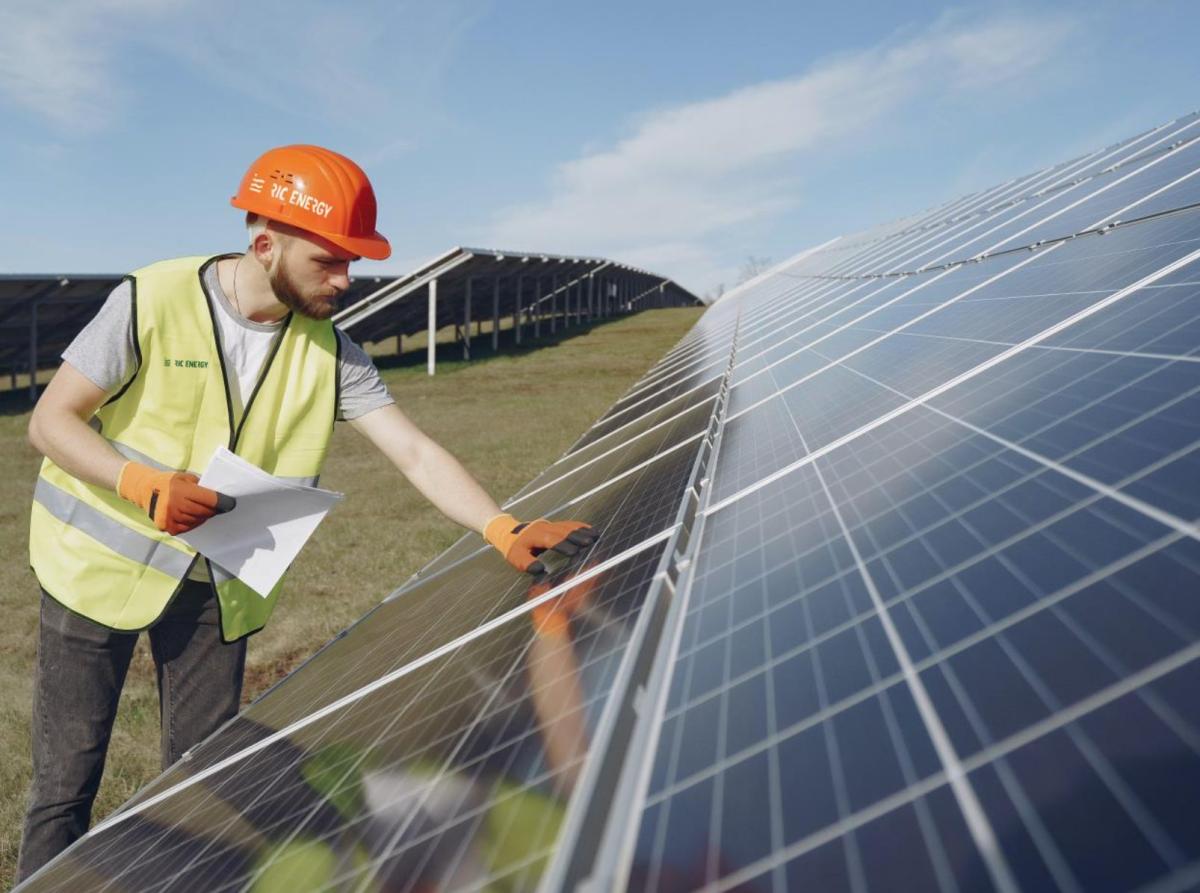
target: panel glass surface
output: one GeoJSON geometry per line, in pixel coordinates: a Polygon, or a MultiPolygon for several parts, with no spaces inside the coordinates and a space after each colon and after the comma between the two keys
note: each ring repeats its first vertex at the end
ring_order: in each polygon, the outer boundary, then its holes
{"type": "Polygon", "coordinates": [[[723,369],[706,370],[701,374],[690,376],[646,397],[624,405],[620,410],[607,416],[582,435],[569,452],[573,453],[629,425],[645,415],[662,407],[673,404],[682,408],[703,400],[714,382],[719,382],[724,373],[723,369]]]}
{"type": "Polygon", "coordinates": [[[595,440],[583,448],[567,454],[520,490],[509,502],[519,499],[554,482],[567,479],[574,474],[597,464],[612,463],[614,455],[630,450],[643,450],[643,441],[658,445],[651,453],[678,442],[678,438],[685,438],[705,428],[714,410],[714,401],[720,388],[720,380],[714,379],[688,398],[670,403],[652,411],[606,438],[595,440]]]}
{"type": "MultiPolygon", "coordinates": [[[[550,856],[649,581],[661,557],[661,544],[447,654],[422,666],[333,713],[276,738],[255,753],[190,782],[139,813],[91,837],[42,873],[28,889],[77,891],[82,878],[111,890],[142,890],[155,885],[184,890],[357,889],[411,891],[452,888],[535,889],[550,856]]],[[[264,740],[276,730],[243,715],[243,740],[264,740]]]]}
{"type": "MultiPolygon", "coordinates": [[[[1200,201],[1200,186],[1195,175],[1200,168],[1200,142],[1194,139],[1189,143],[1173,150],[1165,150],[1162,155],[1119,168],[1094,180],[1095,187],[1085,200],[1024,232],[1002,241],[998,240],[997,250],[1023,247],[1041,240],[1061,238],[1113,220],[1119,215],[1122,219],[1132,219],[1154,213],[1156,209],[1183,207],[1200,201]],[[1154,199],[1141,200],[1158,191],[1154,199]]],[[[1057,210],[1047,206],[1048,211],[1057,210]]]]}
{"type": "Polygon", "coordinates": [[[909,661],[958,762],[975,773],[1006,778],[974,792],[1000,841],[1002,862],[1027,885],[1058,870],[1087,890],[1115,861],[1074,840],[1114,826],[1131,835],[1122,873],[1135,887],[1200,858],[1200,839],[1181,800],[1164,794],[1174,773],[1200,774],[1196,704],[1181,710],[1142,686],[1140,673],[1159,679],[1200,659],[1200,611],[1178,583],[1200,575],[1200,543],[1150,517],[926,409],[917,409],[719,511],[708,519],[643,819],[634,876],[651,889],[683,889],[744,878],[777,890],[788,857],[840,839],[830,877],[860,877],[880,857],[865,846],[864,829],[884,813],[913,833],[914,858],[934,866],[946,847],[960,848],[971,868],[950,862],[960,889],[978,871],[988,887],[979,847],[963,826],[960,798],[939,823],[924,797],[946,788],[948,769],[931,744],[931,721],[915,707],[909,661]],[[1128,743],[1115,745],[1087,729],[1115,722],[1096,718],[1132,691],[1135,715],[1152,714],[1160,762],[1146,761],[1128,743]],[[1055,786],[1044,780],[1072,764],[1070,820],[1055,786]],[[761,804],[757,812],[736,806],[745,796],[761,804]],[[892,642],[881,621],[885,613],[896,635],[892,642]]]}

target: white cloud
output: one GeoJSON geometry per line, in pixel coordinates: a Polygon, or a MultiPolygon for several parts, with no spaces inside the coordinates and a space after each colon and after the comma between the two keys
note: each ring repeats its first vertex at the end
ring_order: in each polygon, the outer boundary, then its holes
{"type": "Polygon", "coordinates": [[[123,90],[112,70],[115,50],[125,32],[180,6],[180,0],[60,0],[50,4],[39,0],[6,0],[0,7],[0,93],[9,103],[39,114],[64,131],[96,130],[122,101],[123,90]]]}
{"type": "Polygon", "coordinates": [[[242,94],[261,106],[323,123],[341,124],[390,117],[401,122],[401,132],[381,134],[380,157],[389,157],[406,149],[408,118],[419,111],[451,58],[459,37],[474,23],[482,8],[479,0],[441,0],[437,3],[360,0],[352,9],[322,0],[257,0],[252,4],[228,0],[5,0],[0,5],[0,100],[33,111],[65,133],[89,132],[117,122],[125,106],[142,97],[161,102],[160,85],[132,83],[122,61],[127,54],[166,59],[172,71],[181,66],[224,91],[242,94]],[[403,56],[398,58],[394,36],[403,35],[403,56]]]}
{"type": "Polygon", "coordinates": [[[1027,18],[1007,16],[967,25],[948,17],[906,39],[827,60],[799,76],[749,86],[719,97],[654,111],[637,120],[631,134],[608,149],[591,152],[557,167],[546,198],[504,209],[480,237],[480,242],[563,252],[598,253],[623,259],[638,257],[646,267],[671,274],[696,288],[712,287],[711,273],[731,265],[715,257],[719,239],[795,207],[801,198],[804,157],[863,134],[916,101],[944,94],[983,93],[1011,80],[1029,75],[1051,60],[1074,26],[1068,19],[1041,15],[1027,18]]]}

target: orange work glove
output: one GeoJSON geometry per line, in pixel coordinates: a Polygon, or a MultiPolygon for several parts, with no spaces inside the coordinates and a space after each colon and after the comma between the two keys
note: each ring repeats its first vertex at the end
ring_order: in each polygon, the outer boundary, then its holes
{"type": "Polygon", "coordinates": [[[576,521],[551,522],[545,519],[539,519],[532,522],[520,522],[511,514],[501,514],[491,519],[485,527],[484,538],[500,552],[510,564],[519,570],[535,574],[544,573],[545,567],[536,557],[546,550],[553,550],[569,557],[574,555],[582,548],[592,545],[599,538],[599,533],[585,523],[576,521]]]}
{"type": "Polygon", "coordinates": [[[237,504],[235,499],[199,485],[197,475],[183,472],[160,471],[131,460],[123,466],[118,479],[117,492],[123,498],[144,509],[157,528],[174,535],[191,530],[215,514],[231,510],[237,504]]]}

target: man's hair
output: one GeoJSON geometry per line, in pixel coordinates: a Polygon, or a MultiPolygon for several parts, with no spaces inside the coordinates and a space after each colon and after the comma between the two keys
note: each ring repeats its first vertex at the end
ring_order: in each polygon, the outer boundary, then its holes
{"type": "Polygon", "coordinates": [[[251,247],[258,235],[266,231],[268,223],[268,219],[260,216],[252,212],[247,212],[246,217],[246,224],[248,235],[248,243],[251,247]]]}

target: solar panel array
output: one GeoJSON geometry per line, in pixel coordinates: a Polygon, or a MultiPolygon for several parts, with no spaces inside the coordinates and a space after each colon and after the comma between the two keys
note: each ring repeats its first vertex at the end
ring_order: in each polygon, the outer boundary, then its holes
{"type": "Polygon", "coordinates": [[[1122,143],[798,256],[729,294],[557,462],[512,499],[514,514],[586,517],[606,532],[589,554],[533,583],[468,536],[34,878],[27,889],[680,890],[1188,890],[1200,882],[1200,385],[1200,124],[1192,115],[1122,143]]]}

